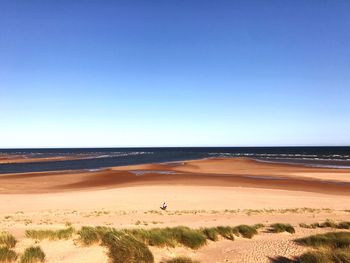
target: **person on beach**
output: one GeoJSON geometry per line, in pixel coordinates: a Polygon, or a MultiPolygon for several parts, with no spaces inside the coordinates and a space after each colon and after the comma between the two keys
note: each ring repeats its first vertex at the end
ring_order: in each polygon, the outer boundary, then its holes
{"type": "Polygon", "coordinates": [[[167,205],[166,202],[163,202],[163,204],[160,208],[163,210],[166,210],[167,209],[167,205]]]}

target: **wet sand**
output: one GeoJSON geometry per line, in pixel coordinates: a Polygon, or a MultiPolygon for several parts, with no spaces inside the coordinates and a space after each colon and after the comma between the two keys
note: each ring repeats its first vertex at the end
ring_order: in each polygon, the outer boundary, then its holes
{"type": "Polygon", "coordinates": [[[97,171],[70,171],[5,174],[0,175],[0,194],[18,194],[75,191],[98,189],[106,189],[126,187],[166,185],[207,186],[236,187],[272,189],[309,192],[347,196],[350,192],[350,169],[313,168],[294,165],[266,163],[242,158],[232,159],[211,159],[197,160],[178,163],[152,164],[116,167],[97,171]]]}

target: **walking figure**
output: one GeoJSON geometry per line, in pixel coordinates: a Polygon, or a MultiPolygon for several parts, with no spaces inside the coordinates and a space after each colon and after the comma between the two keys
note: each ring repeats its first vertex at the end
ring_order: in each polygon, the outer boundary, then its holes
{"type": "Polygon", "coordinates": [[[166,210],[167,209],[167,205],[166,202],[163,202],[163,204],[160,208],[163,210],[166,210]]]}

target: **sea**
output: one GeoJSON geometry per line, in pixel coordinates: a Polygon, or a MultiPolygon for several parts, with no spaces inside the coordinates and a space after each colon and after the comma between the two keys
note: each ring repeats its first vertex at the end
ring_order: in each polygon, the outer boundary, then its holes
{"type": "Polygon", "coordinates": [[[19,155],[24,158],[63,157],[77,157],[73,160],[65,160],[43,161],[20,163],[4,163],[0,164],[0,174],[11,173],[41,172],[46,171],[79,170],[88,170],[93,171],[110,167],[116,166],[151,163],[178,162],[189,160],[207,158],[231,158],[242,157],[251,158],[263,162],[288,163],[316,167],[322,167],[343,168],[350,169],[350,147],[342,147],[173,147],[151,148],[80,148],[26,149],[0,149],[0,158],[10,155],[19,155]]]}

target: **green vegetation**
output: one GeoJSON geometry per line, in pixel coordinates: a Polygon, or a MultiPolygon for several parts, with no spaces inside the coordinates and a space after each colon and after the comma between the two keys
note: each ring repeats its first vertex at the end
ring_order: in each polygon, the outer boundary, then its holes
{"type": "Polygon", "coordinates": [[[124,232],[128,233],[132,235],[137,239],[143,242],[148,245],[155,246],[160,246],[158,247],[167,246],[174,247],[177,243],[193,249],[196,249],[206,244],[206,236],[199,230],[191,229],[187,227],[181,226],[177,227],[169,228],[156,228],[147,230],[143,229],[124,230],[124,232]]]}
{"type": "Polygon", "coordinates": [[[333,228],[337,228],[337,224],[333,221],[328,219],[322,223],[316,225],[317,227],[324,228],[328,228],[326,227],[333,228]]]}
{"type": "Polygon", "coordinates": [[[7,247],[0,247],[0,262],[3,263],[8,263],[15,262],[17,258],[17,256],[16,252],[7,247]]]}
{"type": "Polygon", "coordinates": [[[311,251],[307,252],[300,256],[298,262],[303,263],[328,263],[332,262],[339,263],[349,263],[350,261],[350,250],[338,249],[333,251],[331,250],[323,250],[311,251]]]}
{"type": "Polygon", "coordinates": [[[348,221],[342,221],[344,222],[340,222],[337,226],[338,229],[350,229],[350,222],[348,221]]]}
{"type": "Polygon", "coordinates": [[[37,247],[30,247],[25,250],[20,260],[20,263],[40,263],[45,261],[45,254],[39,246],[35,246],[37,247]]]}
{"type": "Polygon", "coordinates": [[[247,238],[251,238],[258,233],[255,227],[254,226],[244,225],[240,225],[233,228],[233,233],[239,233],[242,237],[247,238]]]}
{"type": "Polygon", "coordinates": [[[74,232],[74,228],[73,227],[69,227],[69,228],[57,230],[26,230],[25,234],[27,238],[30,238],[40,240],[47,239],[54,240],[67,239],[71,238],[74,232]]]}
{"type": "Polygon", "coordinates": [[[234,240],[234,235],[238,236],[240,235],[245,238],[251,238],[255,235],[257,234],[257,229],[264,227],[264,225],[262,224],[257,224],[252,226],[246,225],[240,225],[235,227],[223,226],[214,227],[208,228],[203,228],[202,231],[206,238],[213,241],[217,241],[219,235],[226,239],[233,240],[234,240]]]}
{"type": "Polygon", "coordinates": [[[100,242],[100,237],[97,230],[93,227],[91,227],[83,226],[79,232],[78,230],[78,236],[79,234],[81,243],[88,246],[100,242]]]}
{"type": "Polygon", "coordinates": [[[199,261],[193,260],[192,259],[188,257],[180,256],[181,257],[177,257],[161,262],[164,263],[199,263],[199,261]]]}
{"type": "Polygon", "coordinates": [[[324,212],[329,213],[333,212],[333,210],[328,208],[323,208],[319,209],[311,208],[303,207],[305,208],[297,208],[277,209],[245,209],[241,211],[243,212],[250,216],[250,215],[263,213],[268,214],[278,213],[280,214],[293,213],[291,214],[310,213],[317,213],[324,212]]]}
{"type": "Polygon", "coordinates": [[[349,248],[350,246],[350,232],[329,232],[329,233],[314,235],[308,237],[302,238],[296,240],[294,241],[302,245],[316,247],[316,248],[321,247],[326,247],[334,249],[339,248],[349,248]]]}
{"type": "Polygon", "coordinates": [[[102,245],[106,246],[109,250],[108,254],[110,259],[112,263],[153,263],[154,261],[153,255],[147,246],[130,235],[123,233],[110,231],[105,233],[102,238],[102,245]]]}
{"type": "Polygon", "coordinates": [[[148,230],[143,229],[123,230],[127,233],[132,235],[132,236],[148,245],[153,246],[162,247],[166,246],[173,247],[175,246],[175,241],[169,228],[165,229],[155,228],[148,230]]]}
{"type": "Polygon", "coordinates": [[[262,225],[251,226],[241,225],[240,226],[234,227],[226,226],[222,226],[207,228],[202,228],[202,232],[206,237],[208,239],[213,241],[217,241],[219,236],[229,240],[234,240],[234,235],[238,236],[241,234],[243,237],[250,238],[255,234],[257,234],[256,229],[262,225]]]}
{"type": "Polygon", "coordinates": [[[298,261],[301,263],[309,263],[313,262],[320,263],[327,263],[331,262],[340,263],[350,263],[350,232],[329,232],[329,233],[314,235],[308,237],[302,238],[295,240],[299,244],[313,247],[318,249],[316,250],[307,252],[300,256],[298,261]]]}
{"type": "Polygon", "coordinates": [[[305,223],[301,223],[298,225],[302,228],[315,228],[317,227],[312,227],[312,226],[305,223]]]}
{"type": "Polygon", "coordinates": [[[6,248],[11,248],[15,247],[15,246],[17,242],[17,241],[11,234],[4,232],[0,232],[0,247],[3,246],[8,247],[6,248]]]}
{"type": "Polygon", "coordinates": [[[227,226],[218,226],[217,229],[218,232],[223,238],[231,240],[234,240],[234,233],[231,227],[227,226]]]}
{"type": "Polygon", "coordinates": [[[350,222],[348,221],[342,221],[344,222],[337,223],[331,220],[327,219],[327,220],[321,223],[306,224],[302,223],[298,225],[301,227],[306,228],[327,228],[344,229],[350,229],[350,222]]]}
{"type": "Polygon", "coordinates": [[[269,231],[275,233],[287,232],[292,234],[296,232],[295,231],[294,227],[289,224],[277,223],[270,225],[270,227],[269,231]]]}
{"type": "Polygon", "coordinates": [[[177,227],[171,228],[165,228],[165,231],[170,233],[169,234],[176,242],[185,246],[193,249],[197,249],[202,246],[206,244],[206,239],[204,235],[198,230],[191,229],[187,227],[181,226],[177,227]]]}
{"type": "Polygon", "coordinates": [[[265,225],[263,224],[256,224],[252,226],[256,229],[259,229],[265,227],[265,225]]]}
{"type": "Polygon", "coordinates": [[[107,247],[109,251],[108,254],[110,259],[112,263],[153,263],[154,261],[153,255],[146,245],[146,244],[142,242],[129,233],[125,231],[119,231],[113,228],[103,227],[82,227],[80,231],[78,231],[78,235],[80,235],[80,242],[85,245],[91,245],[97,243],[107,247]]]}
{"type": "Polygon", "coordinates": [[[137,239],[132,235],[124,231],[119,231],[115,229],[106,227],[83,227],[79,232],[78,230],[78,235],[80,235],[80,242],[85,245],[91,245],[97,243],[107,247],[109,251],[108,254],[110,259],[112,263],[153,263],[154,259],[152,253],[144,243],[137,239]]]}
{"type": "Polygon", "coordinates": [[[210,228],[204,228],[203,227],[202,232],[206,237],[206,238],[213,241],[217,241],[218,239],[218,237],[219,233],[217,228],[216,227],[212,227],[210,228]]]}

